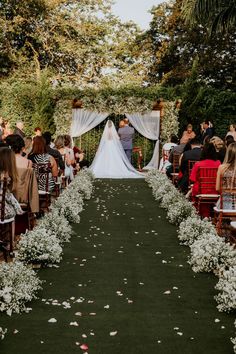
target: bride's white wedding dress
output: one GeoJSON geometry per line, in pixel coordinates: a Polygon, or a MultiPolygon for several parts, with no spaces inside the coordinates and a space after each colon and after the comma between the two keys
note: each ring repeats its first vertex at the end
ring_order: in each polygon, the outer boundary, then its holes
{"type": "Polygon", "coordinates": [[[130,163],[124,151],[120,141],[119,137],[112,121],[109,120],[106,125],[103,134],[97,151],[94,159],[90,167],[91,172],[92,171],[96,178],[143,178],[145,175],[135,170],[135,169],[130,163]]]}

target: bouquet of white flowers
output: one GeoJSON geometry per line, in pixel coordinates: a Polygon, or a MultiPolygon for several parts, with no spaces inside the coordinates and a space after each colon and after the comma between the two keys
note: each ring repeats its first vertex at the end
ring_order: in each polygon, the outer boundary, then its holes
{"type": "Polygon", "coordinates": [[[173,204],[171,204],[169,208],[167,213],[167,217],[172,224],[174,224],[179,225],[182,221],[183,220],[189,217],[195,217],[196,215],[196,211],[192,204],[185,199],[184,198],[179,200],[173,204]]]}
{"type": "Polygon", "coordinates": [[[80,221],[80,217],[79,215],[83,209],[83,201],[82,196],[78,193],[74,193],[74,192],[71,187],[70,191],[64,191],[57,199],[53,204],[51,207],[51,211],[57,210],[59,216],[64,216],[69,222],[74,223],[79,223],[80,221]]]}
{"type": "Polygon", "coordinates": [[[224,270],[222,274],[220,276],[219,281],[216,286],[215,288],[220,292],[215,298],[218,304],[217,308],[218,308],[219,311],[231,311],[236,309],[236,263],[234,266],[229,268],[228,270],[224,270]]]}
{"type": "Polygon", "coordinates": [[[49,230],[54,234],[55,234],[60,243],[69,242],[70,239],[72,234],[73,234],[72,227],[64,216],[65,215],[60,215],[57,209],[53,209],[48,213],[39,221],[38,225],[40,228],[44,228],[49,230]]]}
{"type": "Polygon", "coordinates": [[[196,216],[192,216],[187,218],[187,219],[182,221],[179,226],[178,233],[178,237],[182,243],[182,244],[186,245],[190,245],[196,240],[205,234],[216,234],[215,228],[213,224],[207,219],[201,219],[197,214],[196,216]]]}
{"type": "Polygon", "coordinates": [[[190,246],[191,252],[190,260],[189,262],[195,272],[210,272],[215,270],[220,271],[226,267],[236,265],[236,251],[233,246],[225,242],[225,240],[214,233],[205,233],[190,246]]]}
{"type": "Polygon", "coordinates": [[[34,271],[22,263],[17,261],[13,263],[4,263],[0,264],[0,311],[6,311],[7,314],[10,315],[14,312],[19,313],[27,310],[25,303],[30,301],[36,297],[36,293],[41,287],[41,282],[36,275],[34,271]]]}
{"type": "Polygon", "coordinates": [[[42,226],[36,226],[33,230],[29,231],[22,235],[19,244],[19,248],[18,259],[26,263],[39,263],[44,265],[48,264],[59,263],[62,257],[62,249],[59,241],[55,234],[51,230],[46,228],[42,226]]]}

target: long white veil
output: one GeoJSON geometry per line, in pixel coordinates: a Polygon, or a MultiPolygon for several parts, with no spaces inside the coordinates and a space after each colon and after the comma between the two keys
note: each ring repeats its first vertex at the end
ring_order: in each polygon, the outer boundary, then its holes
{"type": "Polygon", "coordinates": [[[108,120],[105,126],[97,152],[90,168],[92,170],[96,177],[103,178],[140,178],[144,177],[142,173],[138,172],[130,163],[127,157],[121,144],[120,139],[113,123],[111,120],[108,120]]]}

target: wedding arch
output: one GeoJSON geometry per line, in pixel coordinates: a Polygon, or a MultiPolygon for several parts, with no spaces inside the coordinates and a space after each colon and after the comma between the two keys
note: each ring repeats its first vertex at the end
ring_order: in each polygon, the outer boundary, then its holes
{"type": "Polygon", "coordinates": [[[125,115],[130,121],[133,126],[141,136],[155,143],[151,159],[145,167],[148,169],[157,167],[159,162],[159,149],[160,141],[163,143],[169,140],[170,136],[178,133],[178,109],[176,109],[176,100],[168,94],[164,92],[160,92],[160,87],[152,88],[119,88],[117,89],[109,88],[98,90],[86,89],[88,90],[76,90],[66,94],[62,93],[60,98],[57,103],[54,115],[54,119],[57,131],[55,135],[70,133],[73,138],[83,137],[101,124],[110,115],[125,115]],[[164,114],[160,122],[160,110],[154,109],[154,103],[161,94],[165,97],[160,100],[164,102],[164,114]]]}

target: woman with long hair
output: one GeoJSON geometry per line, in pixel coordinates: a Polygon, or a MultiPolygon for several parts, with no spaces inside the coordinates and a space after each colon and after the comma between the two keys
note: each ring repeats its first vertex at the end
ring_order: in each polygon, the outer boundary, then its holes
{"type": "MultiPolygon", "coordinates": [[[[0,179],[2,182],[5,177],[7,180],[7,189],[6,193],[4,218],[9,219],[13,218],[17,215],[21,215],[23,212],[18,202],[14,196],[13,192],[16,188],[18,175],[17,174],[17,170],[16,165],[15,156],[13,152],[10,148],[6,147],[2,147],[0,150],[0,179]]],[[[2,192],[0,189],[0,199],[2,196],[2,192]]]]}
{"type": "MultiPolygon", "coordinates": [[[[221,190],[221,187],[232,190],[236,188],[236,141],[228,146],[223,164],[219,166],[217,175],[216,184],[216,190],[219,191],[221,190]]],[[[232,202],[232,198],[229,194],[224,194],[223,197],[223,208],[226,209],[232,209],[233,207],[232,202]]]]}
{"type": "Polygon", "coordinates": [[[228,136],[232,136],[234,139],[235,142],[236,140],[236,124],[231,124],[229,127],[229,131],[227,132],[226,137],[228,136]]]}
{"type": "Polygon", "coordinates": [[[70,139],[70,135],[69,137],[64,135],[61,135],[57,137],[55,141],[55,147],[60,153],[65,164],[65,169],[64,173],[65,177],[70,178],[72,181],[74,177],[73,172],[73,166],[71,166],[75,163],[75,159],[73,150],[70,147],[71,142],[70,139]]]}
{"type": "Polygon", "coordinates": [[[41,178],[40,175],[38,167],[43,165],[44,164],[48,164],[49,179],[48,183],[49,191],[52,191],[55,187],[54,177],[57,177],[58,173],[58,169],[57,164],[54,158],[47,153],[46,143],[45,139],[41,136],[36,136],[33,140],[33,144],[31,153],[28,155],[28,159],[32,161],[33,163],[33,168],[35,169],[38,181],[38,186],[40,191],[46,191],[47,188],[45,178],[41,178]]]}

